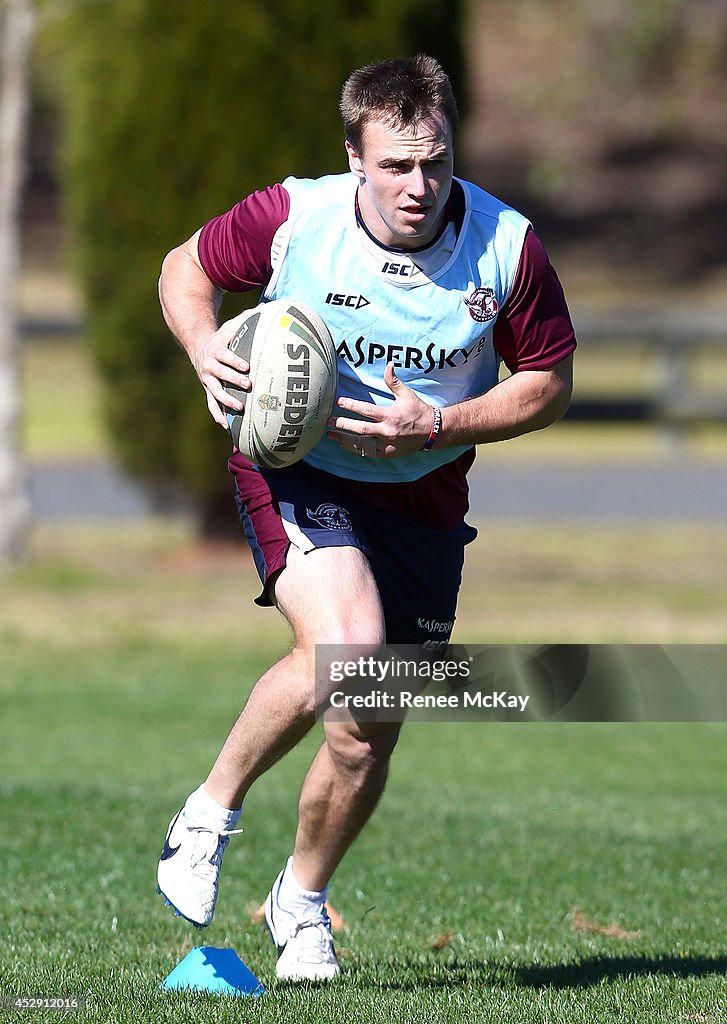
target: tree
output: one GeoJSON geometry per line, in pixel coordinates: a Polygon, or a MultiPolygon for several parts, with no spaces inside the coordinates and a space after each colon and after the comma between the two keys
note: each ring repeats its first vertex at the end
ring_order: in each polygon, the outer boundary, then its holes
{"type": "MultiPolygon", "coordinates": [[[[66,22],[65,126],[64,167],[68,211],[77,241],[78,266],[85,293],[92,347],[105,384],[105,414],[118,457],[125,469],[157,490],[177,484],[198,508],[203,528],[236,527],[225,463],[229,442],[208,415],[201,391],[183,355],[170,340],[158,308],[155,285],[163,255],[213,214],[225,209],[246,193],[294,173],[307,176],[344,167],[341,130],[335,100],[350,69],[379,57],[430,50],[451,67],[460,37],[456,3],[431,3],[423,20],[420,4],[405,0],[392,7],[387,0],[318,0],[282,0],[199,3],[195,0],[160,5],[143,0],[126,1],[87,9],[66,22]]],[[[232,316],[242,305],[227,299],[223,315],[232,316]]]]}
{"type": "Polygon", "coordinates": [[[0,28],[0,51],[2,56],[0,76],[0,569],[17,560],[23,555],[29,520],[29,504],[26,492],[24,467],[19,438],[20,394],[18,365],[19,337],[17,306],[20,242],[20,214],[28,101],[28,85],[27,66],[33,30],[33,10],[30,0],[4,0],[0,28]]]}

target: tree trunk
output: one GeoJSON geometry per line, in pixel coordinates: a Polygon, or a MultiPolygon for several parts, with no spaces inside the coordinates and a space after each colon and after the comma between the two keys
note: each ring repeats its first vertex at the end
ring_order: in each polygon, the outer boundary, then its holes
{"type": "Polygon", "coordinates": [[[20,400],[17,294],[20,260],[20,216],[28,103],[28,57],[33,29],[32,0],[0,0],[0,212],[0,569],[21,559],[24,553],[29,519],[29,504],[26,487],[26,477],[19,436],[20,400]]]}

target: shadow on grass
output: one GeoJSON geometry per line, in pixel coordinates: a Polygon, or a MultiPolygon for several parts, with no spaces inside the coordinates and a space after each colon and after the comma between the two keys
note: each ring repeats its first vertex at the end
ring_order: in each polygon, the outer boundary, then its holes
{"type": "Polygon", "coordinates": [[[604,980],[613,980],[639,976],[654,975],[683,978],[727,973],[727,957],[679,957],[667,956],[657,957],[634,956],[630,957],[601,957],[583,961],[576,964],[545,966],[514,967],[515,980],[524,987],[540,988],[547,987],[558,989],[593,986],[604,980]]]}
{"type": "Polygon", "coordinates": [[[563,989],[592,987],[604,980],[620,980],[649,975],[678,978],[699,977],[727,973],[727,957],[632,956],[628,957],[599,957],[575,963],[540,966],[509,965],[495,962],[455,959],[444,962],[401,961],[389,964],[385,969],[381,964],[371,978],[366,967],[354,968],[348,977],[358,985],[367,984],[382,990],[438,989],[457,986],[542,988],[563,989]]]}

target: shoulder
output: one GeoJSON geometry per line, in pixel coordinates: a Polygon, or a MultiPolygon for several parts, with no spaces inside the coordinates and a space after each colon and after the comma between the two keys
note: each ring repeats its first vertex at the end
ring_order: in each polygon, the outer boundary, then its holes
{"type": "Polygon", "coordinates": [[[516,210],[475,184],[464,179],[455,179],[462,189],[464,196],[466,209],[475,222],[490,222],[507,229],[521,232],[524,238],[525,232],[530,225],[529,220],[516,210]]]}
{"type": "Polygon", "coordinates": [[[525,236],[521,258],[518,270],[517,281],[518,291],[524,291],[539,286],[543,280],[551,275],[555,276],[555,272],[542,242],[531,226],[525,236]]]}
{"type": "Polygon", "coordinates": [[[488,277],[495,276],[502,284],[503,298],[509,295],[513,285],[515,272],[520,261],[527,234],[531,228],[530,221],[519,212],[475,184],[460,179],[456,179],[461,186],[464,198],[463,240],[467,250],[489,265],[488,277]]]}
{"type": "Polygon", "coordinates": [[[495,325],[495,346],[512,373],[522,369],[548,370],[572,353],[576,346],[574,330],[562,286],[542,243],[531,227],[526,234],[511,294],[495,325]]]}
{"type": "Polygon", "coordinates": [[[293,214],[305,209],[330,209],[349,204],[356,192],[357,181],[354,175],[350,173],[327,175],[317,178],[298,178],[291,176],[283,181],[282,186],[288,193],[293,214]]]}
{"type": "Polygon", "coordinates": [[[247,195],[226,212],[207,222],[203,227],[199,236],[198,247],[200,262],[209,279],[222,290],[241,291],[263,286],[269,278],[271,271],[271,246],[277,231],[288,219],[290,211],[290,194],[283,184],[276,184],[247,195]]]}
{"type": "Polygon", "coordinates": [[[224,231],[251,231],[268,233],[273,232],[287,219],[290,207],[290,196],[284,184],[276,184],[253,192],[243,198],[229,210],[207,222],[202,229],[203,235],[224,231]]]}

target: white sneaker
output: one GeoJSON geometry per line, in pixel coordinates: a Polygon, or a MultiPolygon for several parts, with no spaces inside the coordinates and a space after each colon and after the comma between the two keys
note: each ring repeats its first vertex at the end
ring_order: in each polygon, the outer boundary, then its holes
{"type": "Polygon", "coordinates": [[[213,916],[219,888],[219,872],[223,855],[232,834],[239,834],[243,830],[234,830],[219,832],[189,821],[181,810],[172,820],[168,828],[157,871],[158,891],[165,896],[166,905],[172,906],[178,916],[183,917],[200,929],[209,925],[213,916]]]}
{"type": "Polygon", "coordinates": [[[300,981],[304,980],[319,981],[331,981],[340,974],[340,967],[334,949],[330,921],[324,904],[315,905],[300,919],[282,909],[277,899],[284,870],[278,877],[265,902],[265,922],[278,952],[276,975],[281,980],[300,981]]]}

